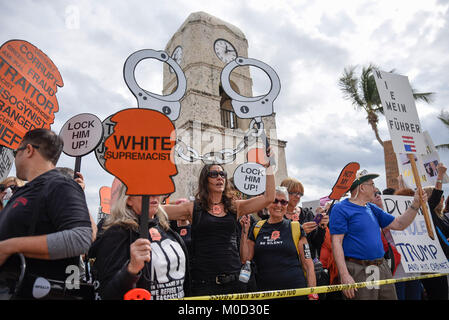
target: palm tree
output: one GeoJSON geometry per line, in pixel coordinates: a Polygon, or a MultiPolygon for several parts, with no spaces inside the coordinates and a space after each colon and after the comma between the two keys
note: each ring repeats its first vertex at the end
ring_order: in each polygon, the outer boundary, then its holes
{"type": "MultiPolygon", "coordinates": [[[[363,109],[367,114],[367,119],[369,124],[374,132],[376,139],[383,148],[383,141],[380,136],[378,131],[379,113],[383,114],[383,109],[377,88],[373,72],[378,69],[375,65],[370,64],[366,67],[363,68],[359,79],[355,74],[357,66],[350,66],[345,68],[343,74],[339,80],[339,85],[344,94],[344,98],[351,101],[356,109],[363,109]]],[[[417,93],[412,87],[412,92],[415,100],[420,100],[430,104],[435,94],[430,92],[424,93],[417,93]]],[[[394,73],[394,70],[389,71],[394,73]]]]}
{"type": "MultiPolygon", "coordinates": [[[[438,115],[438,119],[442,121],[445,126],[449,129],[449,112],[445,111],[442,110],[439,116],[438,115]]],[[[442,144],[434,146],[439,150],[449,150],[449,144],[442,144]]]]}

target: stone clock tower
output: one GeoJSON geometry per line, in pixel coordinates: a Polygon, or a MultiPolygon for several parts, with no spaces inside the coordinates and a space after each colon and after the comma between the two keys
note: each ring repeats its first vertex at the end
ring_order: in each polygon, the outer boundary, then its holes
{"type": "MultiPolygon", "coordinates": [[[[237,118],[232,108],[230,99],[222,89],[220,78],[224,66],[238,56],[248,58],[248,42],[243,33],[236,27],[204,12],[197,12],[189,15],[187,19],[169,41],[165,49],[180,66],[187,79],[187,88],[185,96],[181,101],[181,110],[179,118],[175,122],[177,136],[188,146],[196,150],[189,155],[201,156],[225,149],[229,151],[235,150],[243,145],[244,138],[248,131],[251,119],[243,119],[237,118]]],[[[200,171],[204,164],[201,160],[191,162],[175,156],[178,172],[174,178],[176,190],[171,199],[187,198],[195,195],[200,171]]],[[[277,186],[287,175],[287,170],[285,158],[285,151],[286,141],[281,141],[276,138],[275,114],[262,118],[266,133],[276,157],[277,167],[275,175],[277,186]]],[[[247,97],[253,97],[252,82],[249,66],[242,66],[235,69],[230,76],[230,83],[235,92],[247,97]]],[[[246,155],[249,149],[263,146],[261,138],[236,154],[235,160],[223,166],[231,178],[235,168],[242,163],[246,162],[246,155]]],[[[167,64],[164,64],[163,77],[163,94],[168,95],[176,89],[177,82],[176,75],[167,64]]],[[[270,66],[269,61],[263,61],[270,66]]]]}

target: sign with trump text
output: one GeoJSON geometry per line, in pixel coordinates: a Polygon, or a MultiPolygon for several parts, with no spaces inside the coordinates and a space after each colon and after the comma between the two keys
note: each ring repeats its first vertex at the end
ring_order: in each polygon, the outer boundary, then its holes
{"type": "MultiPolygon", "coordinates": [[[[449,263],[440,245],[438,239],[433,240],[429,236],[424,218],[421,208],[412,223],[403,231],[390,230],[392,236],[397,250],[401,255],[401,263],[405,272],[407,273],[424,272],[449,273],[449,263]]],[[[383,195],[382,199],[384,210],[395,217],[402,215],[413,202],[413,197],[388,195],[383,195]]],[[[431,227],[435,235],[435,229],[431,220],[431,227]]]]}

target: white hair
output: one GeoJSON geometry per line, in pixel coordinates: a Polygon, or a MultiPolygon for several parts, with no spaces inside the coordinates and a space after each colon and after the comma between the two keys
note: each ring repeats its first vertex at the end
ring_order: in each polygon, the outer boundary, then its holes
{"type": "Polygon", "coordinates": [[[277,186],[275,190],[276,190],[276,194],[280,194],[284,195],[287,201],[289,200],[289,198],[288,189],[286,187],[282,186],[277,186]]]}

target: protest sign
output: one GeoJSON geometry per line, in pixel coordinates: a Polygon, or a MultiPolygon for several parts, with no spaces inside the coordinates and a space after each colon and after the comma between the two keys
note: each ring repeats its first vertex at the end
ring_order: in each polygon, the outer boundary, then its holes
{"type": "Polygon", "coordinates": [[[302,204],[302,208],[305,209],[309,209],[315,216],[316,212],[316,210],[319,206],[320,208],[320,200],[314,200],[310,201],[303,201],[302,204]]]}
{"type": "Polygon", "coordinates": [[[68,120],[63,126],[59,134],[64,142],[63,152],[69,156],[76,157],[84,156],[94,150],[98,145],[102,139],[103,133],[103,128],[101,120],[93,114],[85,113],[74,116],[68,120]]]}
{"type": "Polygon", "coordinates": [[[99,191],[100,201],[100,209],[102,213],[106,214],[110,214],[111,204],[111,187],[103,186],[102,186],[99,191]]]}
{"type": "Polygon", "coordinates": [[[105,169],[104,162],[105,162],[104,155],[106,150],[104,144],[105,140],[113,133],[113,129],[115,124],[111,120],[112,115],[106,118],[102,123],[103,129],[103,136],[102,140],[99,144],[95,150],[95,155],[96,157],[98,162],[103,169],[105,169]]]}
{"type": "Polygon", "coordinates": [[[355,162],[350,162],[343,168],[336,182],[333,187],[329,198],[333,200],[338,200],[348,191],[355,179],[357,172],[360,168],[359,163],[355,162]]]}
{"type": "Polygon", "coordinates": [[[17,148],[26,132],[38,128],[49,128],[54,121],[55,114],[59,109],[58,102],[56,97],[57,87],[63,87],[63,80],[57,68],[48,56],[29,42],[21,40],[11,40],[0,46],[0,144],[13,149],[17,148]]]}
{"type": "Polygon", "coordinates": [[[172,177],[177,174],[176,164],[172,161],[174,145],[176,138],[174,125],[167,116],[155,110],[134,108],[120,111],[110,117],[111,121],[114,125],[112,134],[105,141],[104,165],[106,170],[124,183],[127,188],[127,195],[161,195],[174,193],[175,189],[172,177]]]}
{"type": "Polygon", "coordinates": [[[7,178],[10,171],[14,162],[14,159],[13,152],[11,149],[1,146],[0,147],[0,181],[2,181],[6,178],[7,178]]]}
{"type": "Polygon", "coordinates": [[[247,195],[256,196],[254,195],[259,195],[265,192],[266,182],[266,168],[258,163],[247,162],[249,163],[244,163],[238,166],[234,172],[233,178],[235,187],[241,192],[247,195]]]}
{"type": "MultiPolygon", "coordinates": [[[[415,154],[426,154],[424,138],[416,107],[413,96],[412,90],[407,77],[382,71],[376,70],[374,76],[376,84],[382,104],[395,153],[405,153],[410,161],[413,175],[418,190],[422,189],[419,171],[415,161],[415,154]]],[[[433,231],[429,227],[430,219],[425,202],[421,199],[425,220],[428,227],[429,237],[434,238],[433,231]]]]}
{"type": "Polygon", "coordinates": [[[393,146],[396,153],[412,153],[425,154],[426,152],[423,134],[411,88],[407,77],[387,72],[375,70],[374,76],[386,119],[393,146]]]}
{"type": "MultiPolygon", "coordinates": [[[[390,230],[392,236],[394,240],[396,248],[401,255],[401,263],[406,273],[423,272],[428,272],[449,273],[449,263],[437,239],[432,239],[427,236],[430,230],[428,231],[422,210],[419,210],[413,222],[403,231],[390,230]]],[[[413,201],[413,197],[388,195],[382,195],[384,210],[396,217],[404,213],[413,201]]],[[[435,234],[435,230],[432,221],[430,221],[430,227],[435,234]]]]}
{"type": "Polygon", "coordinates": [[[81,168],[81,157],[93,151],[101,141],[103,134],[103,129],[101,121],[93,114],[83,113],[73,117],[66,122],[61,129],[59,134],[64,142],[63,152],[68,155],[76,158],[74,171],[76,179],[76,172],[80,172],[81,168]]]}
{"type": "Polygon", "coordinates": [[[267,164],[269,161],[269,160],[266,154],[266,150],[262,148],[253,148],[249,150],[247,154],[247,161],[250,162],[257,163],[263,165],[267,164]]]}
{"type": "MultiPolygon", "coordinates": [[[[439,162],[440,162],[440,158],[438,153],[428,132],[424,131],[423,133],[425,141],[426,147],[426,154],[422,155],[419,154],[415,155],[415,160],[417,164],[418,172],[423,187],[431,186],[435,186],[437,178],[437,172],[436,168],[439,162]]],[[[398,166],[404,182],[406,186],[413,188],[416,186],[415,179],[412,173],[411,163],[406,154],[400,153],[397,158],[398,166]]],[[[443,178],[443,183],[449,183],[449,178],[446,173],[443,178]]]]}

